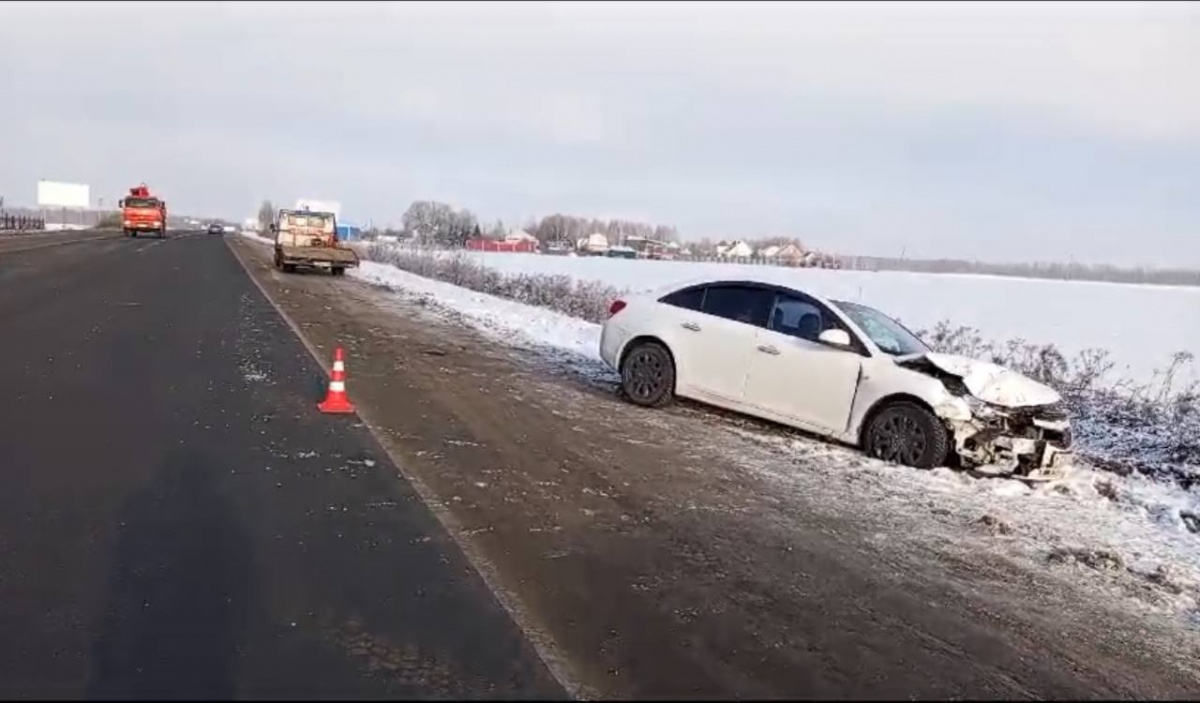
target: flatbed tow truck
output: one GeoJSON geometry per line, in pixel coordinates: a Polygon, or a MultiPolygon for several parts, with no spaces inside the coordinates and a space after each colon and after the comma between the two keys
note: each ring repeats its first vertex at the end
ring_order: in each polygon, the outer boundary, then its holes
{"type": "Polygon", "coordinates": [[[295,272],[298,267],[329,270],[331,274],[337,276],[344,275],[345,269],[359,266],[359,257],[353,250],[342,245],[338,239],[335,213],[311,211],[306,209],[281,209],[277,212],[275,220],[269,227],[274,237],[274,266],[286,273],[295,272]]]}

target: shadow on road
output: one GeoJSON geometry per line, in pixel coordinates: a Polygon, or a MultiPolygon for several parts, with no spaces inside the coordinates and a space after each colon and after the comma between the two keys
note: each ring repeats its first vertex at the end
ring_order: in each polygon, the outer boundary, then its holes
{"type": "Polygon", "coordinates": [[[253,592],[250,539],[230,501],[219,485],[222,469],[206,458],[204,450],[177,448],[168,453],[153,479],[129,500],[120,511],[109,606],[94,647],[92,672],[86,689],[88,698],[230,698],[235,695],[241,635],[253,592]]]}

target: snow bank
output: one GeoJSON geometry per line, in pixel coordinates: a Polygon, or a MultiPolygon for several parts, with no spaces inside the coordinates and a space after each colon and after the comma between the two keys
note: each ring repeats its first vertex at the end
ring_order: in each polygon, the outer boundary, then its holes
{"type": "Polygon", "coordinates": [[[492,337],[509,342],[517,341],[529,346],[540,346],[568,352],[600,363],[598,355],[600,329],[598,325],[561,313],[504,299],[415,275],[385,264],[363,261],[357,270],[351,271],[349,275],[372,284],[403,291],[436,303],[446,311],[450,311],[492,337]]]}
{"type": "Polygon", "coordinates": [[[239,235],[255,242],[274,245],[274,239],[262,236],[256,232],[245,230],[239,231],[239,235]]]}

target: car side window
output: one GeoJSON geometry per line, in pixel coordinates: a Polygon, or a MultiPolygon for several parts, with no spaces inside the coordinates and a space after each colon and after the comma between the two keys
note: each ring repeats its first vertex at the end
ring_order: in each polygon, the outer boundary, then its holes
{"type": "Polygon", "coordinates": [[[677,307],[695,311],[701,311],[704,299],[705,289],[702,285],[698,287],[689,288],[673,292],[661,298],[660,302],[677,307]]]}
{"type": "Polygon", "coordinates": [[[716,285],[708,287],[704,298],[702,312],[719,317],[760,327],[767,327],[774,295],[771,291],[744,285],[716,285]]]}
{"type": "Polygon", "coordinates": [[[870,356],[856,334],[852,332],[835,314],[824,306],[805,297],[781,293],[776,296],[772,311],[769,329],[787,335],[816,343],[821,332],[831,329],[839,329],[844,331],[852,338],[851,350],[863,356],[870,356]]]}
{"type": "Polygon", "coordinates": [[[792,296],[780,294],[775,299],[769,328],[773,331],[814,342],[822,331],[826,329],[829,322],[821,309],[815,303],[792,296]]]}

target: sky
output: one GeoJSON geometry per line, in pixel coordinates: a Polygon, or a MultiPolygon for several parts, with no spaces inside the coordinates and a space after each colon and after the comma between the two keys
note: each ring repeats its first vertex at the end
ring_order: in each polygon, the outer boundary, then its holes
{"type": "Polygon", "coordinates": [[[38,179],[85,183],[109,204],[139,181],[160,192],[175,212],[244,219],[266,198],[287,205],[302,197],[340,201],[348,221],[396,224],[412,200],[437,199],[513,225],[553,212],[676,225],[686,238],[794,236],[813,246],[843,253],[998,261],[1071,261],[1200,268],[1200,3],[1046,2],[642,2],[569,3],[7,2],[0,4],[0,193],[10,205],[34,205],[38,179]]]}

